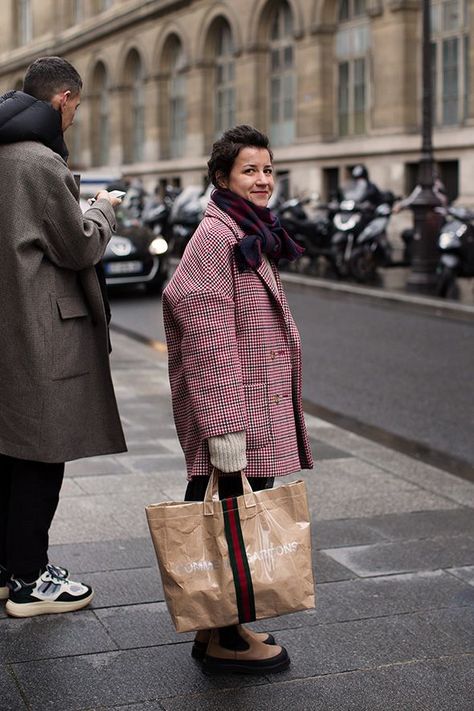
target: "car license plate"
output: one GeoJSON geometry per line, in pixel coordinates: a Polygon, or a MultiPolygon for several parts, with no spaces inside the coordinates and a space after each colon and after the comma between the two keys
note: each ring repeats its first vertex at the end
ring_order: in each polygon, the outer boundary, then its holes
{"type": "Polygon", "coordinates": [[[131,260],[129,261],[120,261],[107,263],[105,266],[105,270],[107,274],[111,275],[128,274],[135,274],[141,272],[143,269],[143,262],[136,260],[131,260]]]}

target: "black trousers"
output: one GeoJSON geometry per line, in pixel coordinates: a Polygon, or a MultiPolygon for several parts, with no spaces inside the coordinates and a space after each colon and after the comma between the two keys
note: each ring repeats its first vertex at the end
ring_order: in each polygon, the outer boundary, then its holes
{"type": "Polygon", "coordinates": [[[16,577],[33,580],[48,562],[49,531],[58,503],[65,467],[64,463],[45,463],[14,458],[0,454],[0,563],[8,572],[16,577]]]}
{"type": "MultiPolygon", "coordinates": [[[[220,499],[241,495],[242,493],[242,484],[240,474],[238,476],[230,475],[220,475],[218,480],[219,494],[220,499]]],[[[185,495],[185,501],[203,501],[210,476],[194,476],[188,483],[185,495]]],[[[248,480],[251,487],[254,491],[259,491],[264,489],[273,487],[274,477],[249,477],[248,480]]]]}

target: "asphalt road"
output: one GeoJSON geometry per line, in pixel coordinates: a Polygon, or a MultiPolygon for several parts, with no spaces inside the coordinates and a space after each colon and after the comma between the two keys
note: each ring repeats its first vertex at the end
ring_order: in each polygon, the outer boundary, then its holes
{"type": "MultiPolygon", "coordinates": [[[[422,458],[425,448],[472,464],[474,469],[474,409],[473,386],[474,352],[474,324],[415,312],[404,306],[384,306],[374,300],[364,301],[347,295],[316,292],[309,288],[287,285],[286,289],[292,310],[302,335],[304,367],[303,395],[306,401],[342,417],[342,424],[366,425],[365,434],[376,436],[385,433],[394,438],[392,445],[397,444],[396,439],[420,444],[422,458]]],[[[134,293],[114,297],[112,301],[113,322],[145,337],[164,342],[160,299],[134,293]]]]}

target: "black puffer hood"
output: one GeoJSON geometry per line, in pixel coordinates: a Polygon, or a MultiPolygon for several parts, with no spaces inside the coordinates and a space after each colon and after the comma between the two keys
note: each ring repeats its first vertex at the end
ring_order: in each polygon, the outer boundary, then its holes
{"type": "Polygon", "coordinates": [[[62,129],[61,113],[46,102],[37,99],[21,91],[10,91],[0,97],[0,143],[4,144],[25,141],[39,141],[60,155],[63,159],[67,161],[68,152],[64,141],[62,129]]]}

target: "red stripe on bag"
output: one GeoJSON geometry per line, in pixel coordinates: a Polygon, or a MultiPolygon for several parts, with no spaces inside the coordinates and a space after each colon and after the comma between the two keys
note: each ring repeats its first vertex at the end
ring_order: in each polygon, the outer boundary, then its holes
{"type": "Polygon", "coordinates": [[[255,609],[253,587],[250,574],[246,552],[244,547],[237,500],[236,498],[230,498],[222,501],[226,531],[226,536],[236,591],[240,622],[247,622],[255,620],[255,609]]]}

